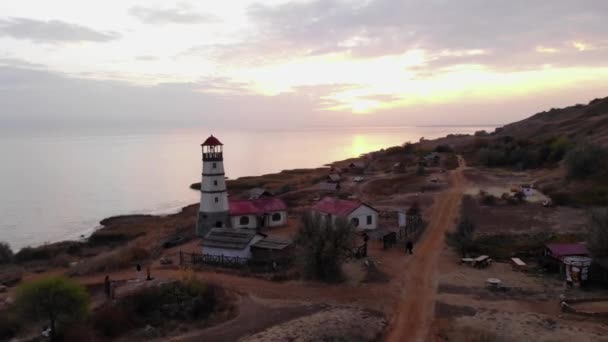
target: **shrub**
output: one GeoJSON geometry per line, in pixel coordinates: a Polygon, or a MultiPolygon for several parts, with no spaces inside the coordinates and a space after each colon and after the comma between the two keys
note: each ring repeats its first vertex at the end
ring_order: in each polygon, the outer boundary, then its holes
{"type": "Polygon", "coordinates": [[[426,172],[425,167],[421,165],[419,165],[416,171],[416,175],[420,176],[424,176],[426,172]]]}
{"type": "Polygon", "coordinates": [[[578,178],[580,179],[595,175],[604,170],[606,162],[605,161],[608,156],[607,151],[601,147],[587,143],[583,143],[570,150],[566,156],[566,163],[568,170],[568,176],[572,178],[578,178]]]}
{"type": "Polygon", "coordinates": [[[329,282],[342,280],[341,264],[344,258],[350,254],[350,248],[352,247],[353,229],[352,225],[344,219],[338,218],[333,222],[329,219],[325,219],[317,214],[308,213],[303,216],[295,242],[298,247],[298,257],[303,265],[304,276],[308,278],[329,282]]]}
{"type": "Polygon", "coordinates": [[[483,194],[481,198],[481,202],[483,205],[492,206],[496,204],[496,198],[494,195],[485,193],[486,194],[483,194]]]}
{"type": "Polygon", "coordinates": [[[592,255],[597,258],[608,257],[608,208],[592,209],[591,216],[591,220],[589,226],[589,231],[587,245],[592,255]]]}
{"type": "Polygon", "coordinates": [[[69,271],[69,275],[84,275],[99,272],[103,272],[125,268],[131,266],[136,262],[141,262],[149,257],[149,253],[145,248],[137,246],[128,246],[123,248],[117,249],[105,254],[101,254],[92,258],[87,259],[79,263],[69,271]]]}
{"type": "Polygon", "coordinates": [[[18,314],[15,310],[9,309],[4,310],[0,311],[0,340],[9,340],[15,336],[21,329],[23,324],[18,314]]]}
{"type": "Polygon", "coordinates": [[[12,262],[13,258],[13,252],[8,243],[4,242],[0,242],[0,264],[3,264],[12,262]]]}
{"type": "Polygon", "coordinates": [[[437,145],[434,151],[440,153],[452,153],[455,151],[448,145],[437,145]]]}
{"type": "Polygon", "coordinates": [[[473,245],[473,239],[475,227],[473,223],[468,218],[464,217],[459,223],[455,232],[446,232],[446,240],[447,244],[454,248],[458,249],[460,253],[464,256],[472,249],[473,245]]]}
{"type": "Polygon", "coordinates": [[[14,257],[17,262],[25,262],[44,259],[46,260],[51,259],[53,255],[49,249],[41,247],[34,248],[29,246],[23,248],[16,253],[14,257]]]}
{"type": "Polygon", "coordinates": [[[51,332],[51,340],[55,340],[58,325],[82,319],[86,316],[88,310],[89,298],[88,294],[82,285],[72,280],[58,276],[52,276],[27,283],[22,285],[18,290],[16,303],[18,307],[24,315],[32,319],[42,319],[48,321],[51,332]]]}
{"type": "Polygon", "coordinates": [[[129,314],[122,306],[116,305],[106,305],[95,312],[91,319],[94,328],[102,335],[108,337],[117,337],[135,327],[129,314]]]}

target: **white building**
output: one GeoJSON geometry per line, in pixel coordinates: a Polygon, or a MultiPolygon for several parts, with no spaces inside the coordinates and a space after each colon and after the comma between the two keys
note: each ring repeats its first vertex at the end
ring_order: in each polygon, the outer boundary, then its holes
{"type": "Polygon", "coordinates": [[[198,236],[205,236],[210,229],[214,227],[229,227],[229,209],[228,196],[226,187],[225,176],[223,161],[223,144],[212,135],[202,144],[202,170],[201,197],[196,229],[198,236]]]}
{"type": "Polygon", "coordinates": [[[251,229],[284,226],[287,222],[287,206],[281,199],[272,197],[257,198],[259,199],[247,200],[230,201],[230,214],[231,226],[234,228],[246,228],[251,229]]]}
{"type": "Polygon", "coordinates": [[[331,197],[325,197],[316,204],[312,209],[312,211],[319,214],[324,217],[334,220],[339,217],[349,220],[355,227],[359,231],[377,229],[378,223],[378,211],[369,205],[359,201],[353,200],[343,200],[331,197]]]}
{"type": "Polygon", "coordinates": [[[218,228],[212,228],[207,234],[202,241],[202,253],[205,255],[232,257],[237,257],[245,259],[251,259],[251,252],[250,247],[256,243],[264,239],[266,236],[258,233],[254,230],[244,229],[218,228]]]}

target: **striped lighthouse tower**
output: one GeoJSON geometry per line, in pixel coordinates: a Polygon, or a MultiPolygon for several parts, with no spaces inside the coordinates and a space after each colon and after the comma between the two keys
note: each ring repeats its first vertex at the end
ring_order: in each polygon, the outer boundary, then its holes
{"type": "Polygon", "coordinates": [[[229,227],[229,208],[223,161],[223,144],[215,137],[212,134],[202,145],[202,169],[201,198],[196,229],[197,235],[204,236],[213,227],[229,227]]]}

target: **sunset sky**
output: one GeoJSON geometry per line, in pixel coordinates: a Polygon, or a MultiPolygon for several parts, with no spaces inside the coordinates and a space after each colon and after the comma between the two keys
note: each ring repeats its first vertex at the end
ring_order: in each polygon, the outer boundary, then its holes
{"type": "Polygon", "coordinates": [[[608,96],[608,1],[532,0],[493,1],[483,0],[380,0],[256,1],[240,0],[218,1],[66,1],[2,0],[0,10],[0,125],[202,125],[241,127],[273,127],[437,125],[500,124],[518,120],[539,111],[608,96]]]}

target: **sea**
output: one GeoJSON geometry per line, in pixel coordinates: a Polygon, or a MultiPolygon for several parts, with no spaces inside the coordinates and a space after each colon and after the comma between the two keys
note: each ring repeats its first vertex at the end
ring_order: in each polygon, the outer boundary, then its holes
{"type": "Polygon", "coordinates": [[[212,133],[223,142],[226,174],[230,178],[267,174],[287,169],[319,167],[329,163],[407,142],[417,142],[422,137],[429,139],[457,133],[470,133],[484,129],[490,131],[495,127],[465,126],[442,126],[422,127],[406,126],[401,127],[327,127],[291,130],[248,130],[214,129],[210,127],[194,127],[174,129],[128,129],[95,131],[91,130],[22,130],[0,134],[0,241],[8,242],[14,250],[69,239],[82,239],[99,227],[99,221],[110,216],[130,214],[166,214],[179,211],[182,207],[199,201],[199,193],[189,188],[190,184],[201,180],[201,143],[212,133]]]}

